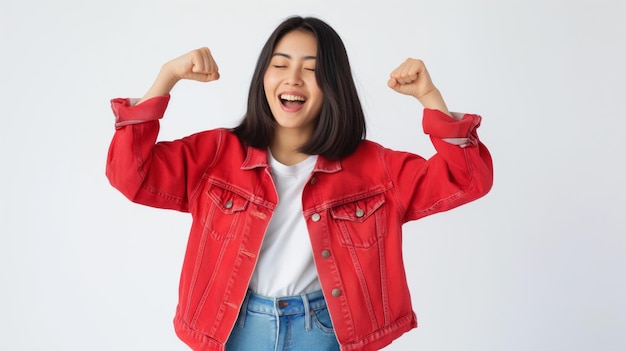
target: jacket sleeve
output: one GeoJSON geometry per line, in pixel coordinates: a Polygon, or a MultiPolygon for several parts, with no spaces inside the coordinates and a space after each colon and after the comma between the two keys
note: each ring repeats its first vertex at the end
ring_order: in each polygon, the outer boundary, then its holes
{"type": "Polygon", "coordinates": [[[459,121],[437,110],[424,109],[423,130],[429,135],[437,153],[428,160],[410,153],[388,152],[385,157],[402,211],[401,215],[404,221],[415,220],[439,212],[446,211],[484,196],[491,189],[493,180],[493,168],[491,155],[487,149],[479,140],[476,130],[482,121],[480,116],[466,113],[459,121]],[[456,140],[463,141],[461,145],[454,145],[456,140]]]}
{"type": "Polygon", "coordinates": [[[111,104],[116,120],[116,129],[109,148],[106,166],[106,175],[112,185],[133,202],[159,208],[172,209],[185,212],[189,212],[189,199],[200,182],[203,172],[213,161],[219,147],[220,131],[216,130],[195,134],[182,139],[169,142],[156,142],[160,126],[158,120],[163,116],[169,100],[169,96],[151,98],[140,105],[132,106],[130,99],[112,99],[111,104]],[[197,152],[202,149],[202,156],[197,152]]]}

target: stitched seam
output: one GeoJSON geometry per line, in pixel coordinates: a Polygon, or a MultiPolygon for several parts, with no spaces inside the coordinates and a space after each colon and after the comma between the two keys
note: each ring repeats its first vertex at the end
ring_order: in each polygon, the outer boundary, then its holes
{"type": "Polygon", "coordinates": [[[390,188],[395,198],[397,205],[399,218],[404,218],[404,215],[407,211],[407,207],[403,204],[399,195],[398,190],[394,183],[392,178],[387,164],[385,161],[384,152],[386,151],[382,148],[380,152],[381,163],[383,164],[385,172],[389,181],[391,185],[390,188]]]}
{"type": "Polygon", "coordinates": [[[202,180],[209,170],[209,169],[213,168],[217,161],[218,156],[221,152],[223,145],[223,131],[220,129],[218,133],[217,148],[215,152],[213,160],[209,164],[203,171],[203,175],[195,186],[193,190],[189,196],[189,200],[190,204],[196,202],[199,193],[200,193],[199,189],[200,189],[202,184],[202,180]]]}

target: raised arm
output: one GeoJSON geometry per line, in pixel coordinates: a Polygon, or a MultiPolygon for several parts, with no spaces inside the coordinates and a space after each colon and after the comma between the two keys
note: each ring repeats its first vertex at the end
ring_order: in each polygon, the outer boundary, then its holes
{"type": "Polygon", "coordinates": [[[162,118],[168,103],[170,91],[179,80],[186,79],[208,82],[219,78],[218,68],[208,48],[201,48],[190,52],[166,63],[162,67],[153,85],[137,104],[126,98],[111,99],[111,105],[116,118],[116,130],[110,145],[107,161],[106,174],[111,184],[132,201],[154,207],[188,211],[190,195],[199,183],[203,172],[211,162],[219,147],[220,131],[203,132],[176,141],[156,143],[159,130],[159,123],[158,119],[162,118]]]}
{"type": "Polygon", "coordinates": [[[434,213],[448,210],[481,197],[491,189],[493,178],[492,159],[487,149],[479,140],[476,131],[482,121],[480,115],[451,113],[448,109],[439,91],[434,85],[423,61],[415,59],[408,59],[391,73],[388,86],[398,92],[417,98],[425,108],[422,122],[424,132],[429,135],[437,153],[427,161],[418,156],[405,153],[388,153],[387,163],[394,178],[394,183],[398,185],[398,196],[405,208],[405,220],[414,220],[434,213]]]}
{"type": "Polygon", "coordinates": [[[189,52],[164,64],[161,69],[155,81],[145,95],[137,104],[139,104],[153,97],[168,95],[178,81],[184,79],[193,80],[201,82],[208,82],[216,80],[220,78],[218,67],[209,49],[204,47],[189,52]]]}

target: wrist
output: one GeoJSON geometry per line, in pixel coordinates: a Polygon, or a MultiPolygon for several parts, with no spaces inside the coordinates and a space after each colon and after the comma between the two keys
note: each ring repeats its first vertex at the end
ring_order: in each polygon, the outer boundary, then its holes
{"type": "Polygon", "coordinates": [[[159,73],[155,82],[155,85],[158,84],[164,87],[169,87],[170,90],[181,78],[176,76],[166,63],[162,67],[159,73]]]}
{"type": "Polygon", "coordinates": [[[137,103],[137,105],[142,103],[147,100],[153,97],[160,96],[165,96],[169,94],[175,85],[179,80],[179,78],[175,77],[168,68],[164,65],[160,71],[156,79],[146,94],[137,103]]]}
{"type": "Polygon", "coordinates": [[[429,109],[438,110],[450,116],[451,115],[439,90],[435,87],[434,87],[425,94],[416,97],[420,102],[423,106],[425,108],[429,109]]]}

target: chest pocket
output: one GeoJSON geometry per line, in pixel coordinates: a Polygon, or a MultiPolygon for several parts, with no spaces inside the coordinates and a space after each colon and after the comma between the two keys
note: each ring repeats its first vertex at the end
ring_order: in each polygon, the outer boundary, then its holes
{"type": "Polygon", "coordinates": [[[214,239],[221,240],[235,237],[242,229],[245,221],[245,211],[248,206],[249,200],[229,190],[213,185],[206,192],[205,213],[202,220],[206,229],[214,239]]]}
{"type": "Polygon", "coordinates": [[[367,198],[344,204],[331,208],[330,211],[331,216],[340,229],[340,242],[344,245],[362,248],[369,248],[386,235],[387,230],[384,204],[385,202],[384,194],[378,194],[367,198]]]}

